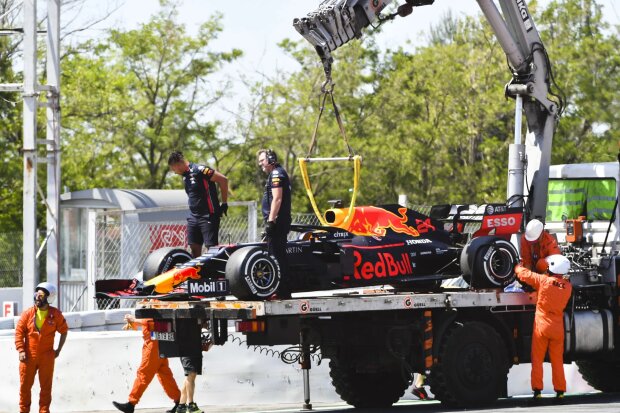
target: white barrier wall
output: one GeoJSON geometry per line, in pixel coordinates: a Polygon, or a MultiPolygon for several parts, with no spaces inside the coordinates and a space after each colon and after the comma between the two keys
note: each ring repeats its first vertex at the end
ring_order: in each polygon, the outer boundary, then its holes
{"type": "MultiPolygon", "coordinates": [[[[140,362],[142,341],[140,332],[110,331],[70,331],[65,347],[56,362],[54,380],[52,410],[56,412],[71,412],[105,410],[113,410],[112,400],[125,402],[134,380],[137,368],[140,362]]],[[[278,359],[253,352],[244,346],[229,342],[224,346],[216,346],[209,352],[204,354],[203,375],[197,379],[195,400],[201,405],[254,405],[283,403],[303,403],[302,375],[297,365],[286,365],[278,359]]],[[[0,412],[18,412],[19,377],[18,372],[18,355],[14,348],[14,335],[9,329],[0,333],[0,357],[3,361],[3,382],[0,388],[0,412]]],[[[327,359],[319,366],[314,365],[310,372],[312,402],[336,402],[340,400],[331,385],[327,359]]],[[[512,367],[508,383],[510,395],[530,394],[530,364],[512,367]]],[[[145,408],[171,407],[158,381],[154,379],[141,400],[139,407],[145,408]]],[[[574,365],[565,365],[569,393],[580,393],[592,390],[582,379],[574,365]]],[[[183,374],[179,359],[170,359],[170,365],[180,386],[183,374]]],[[[550,365],[546,363],[544,373],[546,392],[552,392],[550,365]]],[[[117,329],[122,324],[122,314],[110,313],[103,318],[115,323],[117,329]]],[[[38,380],[33,387],[33,412],[38,404],[38,380]]],[[[97,319],[101,317],[87,315],[82,321],[92,325],[91,317],[97,319]]],[[[405,399],[415,399],[407,392],[405,399]]],[[[73,325],[80,324],[73,318],[73,325]]],[[[98,327],[87,325],[89,329],[98,327]]]]}

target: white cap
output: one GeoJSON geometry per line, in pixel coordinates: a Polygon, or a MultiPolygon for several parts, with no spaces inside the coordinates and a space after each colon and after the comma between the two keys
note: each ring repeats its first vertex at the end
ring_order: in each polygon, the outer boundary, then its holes
{"type": "Polygon", "coordinates": [[[41,282],[43,283],[39,283],[35,289],[35,292],[41,289],[41,290],[45,291],[48,295],[47,300],[50,305],[53,304],[57,294],[57,289],[55,285],[51,283],[47,282],[41,282]]]}
{"type": "Polygon", "coordinates": [[[543,231],[544,225],[540,220],[536,219],[532,219],[532,220],[528,222],[525,232],[525,240],[532,242],[538,240],[543,231]]]}
{"type": "Polygon", "coordinates": [[[547,257],[546,256],[546,260],[549,266],[549,272],[554,274],[563,275],[567,274],[570,269],[571,264],[569,260],[564,256],[560,254],[555,254],[547,257]]]}

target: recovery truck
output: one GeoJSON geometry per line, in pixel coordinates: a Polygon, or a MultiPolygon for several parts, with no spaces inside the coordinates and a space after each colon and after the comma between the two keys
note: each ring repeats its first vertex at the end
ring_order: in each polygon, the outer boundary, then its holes
{"type": "MultiPolygon", "coordinates": [[[[330,296],[299,297],[273,301],[238,301],[211,299],[196,301],[178,301],[144,300],[135,312],[138,317],[155,319],[153,337],[159,339],[161,356],[200,355],[207,330],[213,343],[220,346],[227,342],[232,320],[247,339],[247,344],[260,346],[297,345],[304,379],[304,408],[310,408],[309,372],[312,353],[320,351],[322,357],[328,359],[333,385],[343,400],[356,407],[387,407],[399,400],[416,372],[426,374],[434,396],[447,406],[464,407],[488,403],[507,395],[507,376],[511,365],[529,362],[536,294],[532,292],[504,292],[503,288],[445,287],[438,290],[418,293],[397,288],[358,292],[330,292],[330,296]]],[[[506,54],[513,75],[505,93],[516,101],[515,141],[509,149],[508,205],[521,207],[525,217],[546,220],[547,229],[557,236],[563,252],[572,262],[570,277],[574,292],[565,312],[565,363],[576,361],[582,375],[589,384],[602,391],[620,391],[620,382],[616,377],[620,363],[615,344],[618,339],[618,286],[620,282],[618,257],[619,225],[617,210],[619,168],[617,163],[550,166],[552,136],[563,104],[551,92],[551,66],[538,32],[524,0],[499,0],[502,13],[492,0],[477,0],[506,54]],[[522,111],[526,114],[529,133],[523,144],[520,129],[522,111]]],[[[325,0],[318,10],[294,22],[295,27],[317,50],[328,73],[331,65],[331,51],[362,34],[362,29],[376,21],[390,0],[325,0]]],[[[448,221],[464,210],[469,211],[473,220],[484,219],[484,206],[449,207],[448,221]]],[[[433,4],[433,0],[407,0],[396,12],[405,17],[414,7],[433,4]]]]}

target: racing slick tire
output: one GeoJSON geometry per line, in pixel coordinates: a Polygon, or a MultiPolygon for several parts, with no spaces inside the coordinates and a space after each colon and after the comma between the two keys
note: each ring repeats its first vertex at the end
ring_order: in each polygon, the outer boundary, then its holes
{"type": "Polygon", "coordinates": [[[473,288],[502,288],[508,285],[514,281],[516,277],[514,269],[518,261],[518,254],[516,248],[508,241],[502,238],[491,236],[484,236],[472,239],[462,250],[460,258],[460,266],[465,281],[473,288]]]}
{"type": "Polygon", "coordinates": [[[577,361],[578,371],[589,385],[598,390],[605,393],[616,392],[620,392],[620,381],[617,379],[620,368],[620,361],[604,360],[584,360],[582,361],[577,361]]]}
{"type": "Polygon", "coordinates": [[[374,372],[357,372],[355,366],[337,358],[332,358],[329,364],[332,383],[337,393],[343,401],[357,408],[388,408],[398,401],[408,386],[407,380],[403,377],[403,373],[400,367],[396,365],[389,369],[384,369],[374,372]]]}
{"type": "Polygon", "coordinates": [[[281,281],[281,272],[280,267],[276,259],[265,250],[255,246],[247,246],[234,251],[226,264],[225,275],[229,283],[231,293],[240,300],[265,300],[277,291],[281,281]]]}
{"type": "Polygon", "coordinates": [[[504,342],[496,331],[490,326],[482,322],[468,322],[464,323],[456,323],[446,331],[440,341],[437,360],[434,365],[429,378],[431,391],[444,406],[460,408],[487,404],[494,401],[503,394],[506,385],[509,368],[509,362],[504,342]]]}
{"type": "Polygon", "coordinates": [[[190,253],[184,249],[176,247],[165,247],[156,250],[149,254],[146,259],[143,266],[143,281],[148,281],[161,274],[175,267],[175,265],[184,263],[192,259],[192,257],[190,253]]]}

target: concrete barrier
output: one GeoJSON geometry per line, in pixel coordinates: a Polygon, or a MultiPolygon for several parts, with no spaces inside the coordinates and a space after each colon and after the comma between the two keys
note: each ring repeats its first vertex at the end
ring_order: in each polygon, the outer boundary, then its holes
{"type": "Polygon", "coordinates": [[[12,317],[3,317],[1,318],[0,319],[0,330],[9,330],[14,328],[14,321],[12,317]]]}
{"type": "MultiPolygon", "coordinates": [[[[124,331],[120,332],[70,332],[65,346],[55,364],[52,410],[56,412],[68,412],[112,410],[112,400],[125,402],[134,380],[141,356],[142,337],[139,331],[124,331]]],[[[298,365],[286,365],[277,358],[265,356],[232,341],[223,346],[217,346],[204,355],[203,375],[197,379],[196,400],[200,405],[228,406],[235,405],[261,405],[277,403],[299,403],[303,401],[302,375],[298,365]]],[[[0,336],[0,356],[5,367],[3,384],[0,388],[0,412],[17,412],[19,383],[17,354],[14,348],[13,336],[0,336]]],[[[314,362],[310,375],[312,401],[332,403],[340,400],[331,385],[327,359],[318,366],[314,362]]],[[[510,395],[530,394],[530,364],[524,364],[511,368],[508,383],[510,395]]],[[[162,408],[171,406],[158,381],[154,379],[139,404],[139,408],[162,408]]],[[[565,366],[569,392],[586,392],[592,390],[582,379],[573,364],[565,366]]],[[[170,365],[179,384],[184,377],[179,359],[170,359],[170,365]]],[[[550,365],[544,364],[545,390],[552,392],[550,365]]],[[[38,380],[33,387],[33,406],[38,405],[38,380]]],[[[415,398],[407,392],[404,399],[415,398]]],[[[283,350],[281,346],[272,350],[283,350]]]]}

